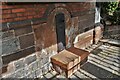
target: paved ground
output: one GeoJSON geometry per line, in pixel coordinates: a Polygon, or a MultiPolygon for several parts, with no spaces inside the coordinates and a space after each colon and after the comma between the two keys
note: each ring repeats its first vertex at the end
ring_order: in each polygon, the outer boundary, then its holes
{"type": "MultiPolygon", "coordinates": [[[[82,66],[81,69],[74,73],[69,79],[70,80],[90,80],[94,79],[95,80],[95,79],[99,80],[103,79],[101,80],[107,80],[105,79],[110,80],[110,79],[115,80],[120,80],[120,47],[113,46],[109,45],[108,46],[106,45],[102,45],[97,48],[94,51],[93,49],[98,45],[93,45],[92,47],[85,49],[89,51],[93,50],[89,56],[88,59],[87,63],[82,66]]],[[[51,71],[46,74],[42,76],[42,80],[63,80],[67,79],[63,76],[58,74],[54,71],[51,71]]]]}

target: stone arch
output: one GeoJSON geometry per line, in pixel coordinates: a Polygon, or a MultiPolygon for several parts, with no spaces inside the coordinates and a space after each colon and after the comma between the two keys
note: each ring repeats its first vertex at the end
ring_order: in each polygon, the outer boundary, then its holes
{"type": "MultiPolygon", "coordinates": [[[[52,10],[48,17],[47,24],[52,30],[54,33],[55,38],[57,38],[56,35],[56,29],[55,16],[60,13],[63,13],[65,17],[65,32],[66,40],[65,38],[66,42],[66,48],[69,44],[68,43],[68,34],[67,36],[68,31],[70,28],[72,24],[71,25],[72,22],[71,15],[69,11],[65,8],[61,7],[58,7],[54,8],[54,10],[52,10]]],[[[57,39],[55,40],[56,42],[57,44],[57,39]]]]}

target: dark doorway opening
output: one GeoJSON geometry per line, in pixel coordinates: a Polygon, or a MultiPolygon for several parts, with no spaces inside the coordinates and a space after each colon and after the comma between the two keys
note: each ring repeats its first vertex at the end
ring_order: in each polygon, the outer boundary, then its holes
{"type": "Polygon", "coordinates": [[[65,49],[66,44],[65,35],[65,17],[63,13],[60,13],[55,16],[56,27],[57,41],[58,48],[58,52],[63,51],[61,50],[65,49]]]}

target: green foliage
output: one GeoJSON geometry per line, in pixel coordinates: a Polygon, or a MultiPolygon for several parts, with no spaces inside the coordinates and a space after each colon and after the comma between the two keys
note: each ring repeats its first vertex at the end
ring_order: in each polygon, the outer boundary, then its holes
{"type": "Polygon", "coordinates": [[[101,15],[102,13],[102,17],[106,17],[107,19],[105,20],[109,20],[112,24],[120,24],[120,9],[118,5],[119,5],[119,2],[103,2],[101,5],[102,11],[101,15]]]}
{"type": "Polygon", "coordinates": [[[118,7],[118,2],[109,2],[108,7],[105,9],[107,10],[109,15],[113,15],[114,11],[115,12],[118,7]]]}

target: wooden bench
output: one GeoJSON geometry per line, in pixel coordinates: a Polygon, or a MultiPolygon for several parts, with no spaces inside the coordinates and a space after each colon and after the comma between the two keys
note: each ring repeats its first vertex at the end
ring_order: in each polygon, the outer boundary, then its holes
{"type": "Polygon", "coordinates": [[[80,69],[80,63],[86,59],[88,57],[89,53],[89,52],[83,50],[73,47],[70,48],[65,50],[64,50],[57,54],[51,57],[51,62],[53,66],[54,69],[59,73],[67,77],[67,78],[71,76],[73,73],[79,69],[80,69]]]}

